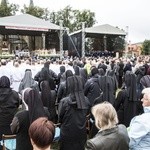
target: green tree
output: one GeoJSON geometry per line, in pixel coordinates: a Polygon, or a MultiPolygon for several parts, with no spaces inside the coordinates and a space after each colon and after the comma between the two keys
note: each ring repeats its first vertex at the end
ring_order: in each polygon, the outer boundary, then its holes
{"type": "Polygon", "coordinates": [[[72,9],[72,7],[68,6],[67,5],[64,9],[56,12],[51,12],[50,16],[50,20],[51,22],[56,24],[59,25],[59,21],[62,20],[63,20],[63,26],[69,28],[70,32],[73,32],[78,30],[82,28],[82,24],[80,23],[85,22],[86,22],[86,27],[90,27],[94,25],[96,21],[95,18],[95,13],[94,13],[89,10],[85,10],[81,11],[72,9]]]}
{"type": "Polygon", "coordinates": [[[116,37],[108,37],[107,40],[107,50],[112,51],[119,51],[125,49],[125,37],[123,36],[118,36],[116,37]]]}
{"type": "Polygon", "coordinates": [[[15,15],[19,8],[19,5],[13,4],[8,4],[10,3],[6,0],[2,0],[0,6],[0,17],[11,16],[11,15],[15,15]]]}
{"type": "Polygon", "coordinates": [[[29,3],[31,4],[28,6],[24,5],[23,9],[21,9],[22,14],[23,13],[26,13],[34,16],[40,18],[47,20],[48,20],[49,12],[47,8],[43,8],[36,6],[35,7],[33,3],[29,3]]]}
{"type": "Polygon", "coordinates": [[[150,55],[150,40],[145,40],[142,45],[142,54],[149,55],[150,55]]]}

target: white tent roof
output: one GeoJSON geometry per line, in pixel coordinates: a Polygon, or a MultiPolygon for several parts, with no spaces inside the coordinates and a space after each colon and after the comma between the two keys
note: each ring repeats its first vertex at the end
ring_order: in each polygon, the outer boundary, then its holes
{"type": "MultiPolygon", "coordinates": [[[[103,24],[105,25],[94,26],[96,27],[85,28],[85,33],[90,34],[88,35],[92,34],[96,34],[111,35],[126,35],[126,32],[125,31],[118,28],[110,25],[108,24],[103,24]]],[[[80,30],[73,33],[70,34],[73,35],[81,32],[83,30],[80,30]]]]}
{"type": "Polygon", "coordinates": [[[93,33],[106,34],[121,35],[126,35],[125,31],[118,29],[120,28],[114,27],[108,24],[104,24],[104,25],[97,26],[89,28],[87,28],[86,27],[85,32],[89,33],[93,33]]]}
{"type": "Polygon", "coordinates": [[[28,14],[21,14],[23,15],[9,16],[0,18],[0,27],[3,26],[5,26],[6,29],[11,29],[26,30],[41,31],[56,30],[60,30],[60,26],[54,24],[44,20],[28,14]]]}

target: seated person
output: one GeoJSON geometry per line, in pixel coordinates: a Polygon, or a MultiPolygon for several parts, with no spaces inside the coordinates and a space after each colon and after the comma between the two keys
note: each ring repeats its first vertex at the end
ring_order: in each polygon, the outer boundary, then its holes
{"type": "MultiPolygon", "coordinates": [[[[20,99],[18,93],[11,88],[10,85],[10,81],[8,77],[6,76],[1,76],[0,81],[0,142],[2,139],[2,135],[5,134],[12,134],[10,127],[10,124],[14,116],[17,111],[20,104],[20,99]]],[[[0,150],[2,149],[1,142],[0,144],[0,150]]]]}
{"type": "Polygon", "coordinates": [[[150,88],[145,88],[144,90],[143,88],[142,94],[144,94],[142,99],[141,100],[143,103],[144,113],[138,116],[134,117],[131,121],[128,132],[130,139],[130,141],[129,146],[131,150],[149,150],[150,148],[150,88]]]}
{"type": "Polygon", "coordinates": [[[29,130],[29,134],[33,148],[33,150],[50,150],[50,147],[52,142],[54,138],[55,132],[55,127],[53,123],[46,118],[45,117],[41,117],[37,119],[30,125],[29,130]]]}
{"type": "Polygon", "coordinates": [[[95,105],[96,106],[92,107],[92,113],[95,119],[95,124],[99,131],[94,138],[91,139],[87,141],[86,145],[85,150],[101,150],[99,149],[108,150],[129,150],[129,139],[126,127],[123,125],[117,125],[118,121],[117,114],[114,108],[110,103],[106,102],[95,105]]]}

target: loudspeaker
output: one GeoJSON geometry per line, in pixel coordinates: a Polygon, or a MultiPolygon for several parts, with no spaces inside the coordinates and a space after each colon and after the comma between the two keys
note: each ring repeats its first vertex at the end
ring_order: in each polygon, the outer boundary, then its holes
{"type": "Polygon", "coordinates": [[[68,50],[68,34],[65,32],[63,35],[63,50],[68,50]]]}

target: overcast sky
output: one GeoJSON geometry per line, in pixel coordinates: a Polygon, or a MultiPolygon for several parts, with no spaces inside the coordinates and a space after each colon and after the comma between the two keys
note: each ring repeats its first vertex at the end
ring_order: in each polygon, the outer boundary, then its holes
{"type": "MultiPolygon", "coordinates": [[[[88,9],[93,12],[95,12],[97,23],[96,25],[109,24],[113,26],[117,26],[122,29],[126,30],[127,25],[128,27],[128,41],[131,41],[131,43],[143,42],[146,39],[150,40],[150,0],[33,0],[35,6],[39,6],[44,8],[48,8],[51,11],[57,11],[69,5],[70,6],[74,9],[80,9],[78,10],[88,9]]],[[[30,1],[31,0],[8,0],[10,4],[11,3],[19,4],[21,8],[24,4],[28,5],[30,1]]]]}

